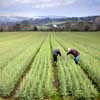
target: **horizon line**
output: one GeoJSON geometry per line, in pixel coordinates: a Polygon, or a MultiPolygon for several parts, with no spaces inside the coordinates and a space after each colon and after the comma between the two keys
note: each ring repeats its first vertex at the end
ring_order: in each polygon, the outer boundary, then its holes
{"type": "Polygon", "coordinates": [[[89,17],[98,16],[96,17],[100,16],[99,14],[97,15],[93,15],[81,16],[63,16],[53,15],[49,15],[45,16],[47,15],[42,16],[44,15],[34,16],[27,16],[15,15],[0,15],[0,17],[22,17],[31,18],[38,17],[36,18],[41,17],[49,17],[47,18],[52,17],[60,17],[64,18],[62,17],[67,18],[73,18],[78,17],[76,18],[85,17],[89,17]]]}

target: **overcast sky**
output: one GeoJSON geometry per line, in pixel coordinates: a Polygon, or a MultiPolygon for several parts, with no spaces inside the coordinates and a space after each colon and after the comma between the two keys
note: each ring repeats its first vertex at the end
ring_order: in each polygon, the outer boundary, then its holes
{"type": "Polygon", "coordinates": [[[100,15],[100,0],[0,0],[0,15],[15,16],[24,16],[28,17],[39,16],[65,16],[70,17],[87,16],[96,15],[100,15]]]}

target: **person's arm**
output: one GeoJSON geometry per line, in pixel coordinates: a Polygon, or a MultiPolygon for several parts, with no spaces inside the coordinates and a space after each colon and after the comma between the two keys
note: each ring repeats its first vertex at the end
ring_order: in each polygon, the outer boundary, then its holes
{"type": "Polygon", "coordinates": [[[58,52],[59,56],[61,56],[61,52],[60,51],[58,52]]]}
{"type": "Polygon", "coordinates": [[[67,55],[68,55],[72,52],[68,52],[67,55]]]}

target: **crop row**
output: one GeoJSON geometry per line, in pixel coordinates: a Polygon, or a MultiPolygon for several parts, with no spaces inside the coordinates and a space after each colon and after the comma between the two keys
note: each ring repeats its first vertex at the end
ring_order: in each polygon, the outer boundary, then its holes
{"type": "Polygon", "coordinates": [[[51,44],[54,45],[52,46],[59,47],[62,53],[62,55],[63,56],[59,57],[57,67],[58,65],[58,77],[60,81],[60,88],[59,90],[61,95],[66,96],[71,95],[69,96],[73,96],[77,98],[94,98],[98,96],[98,93],[94,86],[93,86],[91,81],[88,78],[84,72],[79,65],[76,65],[73,60],[72,57],[68,56],[68,57],[66,56],[67,50],[68,47],[70,47],[66,44],[68,46],[64,47],[66,48],[62,47],[61,42],[64,45],[66,42],[61,41],[61,39],[58,39],[59,42],[55,41],[57,40],[56,39],[52,40],[53,41],[55,42],[51,44]],[[66,52],[63,50],[66,49],[66,52]]]}
{"type": "Polygon", "coordinates": [[[26,42],[19,43],[21,44],[18,46],[15,45],[14,47],[10,46],[12,48],[8,50],[7,51],[2,53],[0,52],[1,53],[0,58],[0,67],[1,71],[3,67],[4,68],[8,63],[14,59],[19,55],[25,50],[26,50],[28,46],[32,45],[34,42],[34,40],[33,39],[28,37],[27,39],[25,38],[24,39],[22,39],[21,42],[23,40],[24,41],[24,40],[25,39],[26,39],[25,41],[26,42]]]}
{"type": "Polygon", "coordinates": [[[49,97],[53,95],[54,91],[54,88],[52,82],[53,84],[53,74],[52,70],[51,57],[51,53],[50,49],[49,38],[47,38],[42,46],[40,50],[36,56],[35,60],[34,61],[31,66],[31,68],[29,72],[26,76],[21,83],[19,88],[20,88],[16,93],[16,97],[21,98],[21,100],[25,100],[23,99],[28,100],[41,99],[46,97],[50,98],[49,97]]]}
{"type": "MultiPolygon", "coordinates": [[[[98,54],[99,48],[95,50],[96,46],[95,47],[96,43],[94,43],[88,47],[86,49],[85,44],[85,42],[76,39],[80,38],[79,37],[84,40],[88,38],[87,37],[77,34],[77,37],[75,34],[69,35],[71,34],[63,33],[61,34],[57,33],[57,35],[53,34],[53,33],[48,35],[51,35],[46,38],[47,34],[42,35],[44,34],[36,33],[38,34],[27,34],[19,35],[21,34],[15,35],[11,34],[13,35],[10,37],[4,37],[4,35],[1,36],[0,41],[0,71],[0,96],[2,97],[6,97],[11,96],[12,92],[13,93],[13,97],[17,98],[21,100],[33,100],[45,98],[50,98],[54,95],[57,95],[55,87],[53,83],[55,80],[54,72],[56,72],[57,76],[56,76],[59,81],[58,91],[57,91],[60,96],[66,96],[64,97],[70,96],[81,99],[88,99],[97,97],[99,93],[97,89],[100,89],[100,71],[99,64],[100,66],[99,58],[98,54]],[[68,56],[66,55],[68,47],[73,48],[75,48],[74,47],[80,51],[81,55],[79,65],[76,65],[74,61],[72,56],[68,56]],[[58,57],[57,68],[55,69],[53,68],[52,63],[53,59],[52,55],[53,51],[55,48],[59,48],[61,52],[62,56],[58,57]],[[93,52],[96,53],[94,56],[93,52]],[[44,42],[41,41],[44,39],[44,42]],[[20,37],[19,39],[17,38],[20,37]],[[58,70],[56,71],[53,70],[58,70]]],[[[89,39],[89,45],[91,40],[93,39],[89,39]]]]}
{"type": "MultiPolygon", "coordinates": [[[[92,82],[98,89],[100,92],[100,70],[99,66],[100,64],[99,59],[99,55],[97,55],[97,52],[99,51],[89,48],[91,47],[86,47],[81,44],[81,41],[78,43],[72,40],[69,42],[68,41],[65,37],[61,37],[63,38],[61,39],[60,40],[64,46],[64,47],[68,46],[66,47],[72,47],[73,48],[74,47],[80,51],[81,55],[80,62],[80,67],[89,75],[87,75],[91,80],[92,82]],[[67,42],[67,46],[65,43],[67,42]]],[[[95,44],[94,47],[96,47],[95,44]]],[[[87,44],[89,45],[88,42],[87,44]]]]}
{"type": "Polygon", "coordinates": [[[44,38],[40,38],[40,41],[37,40],[33,42],[34,44],[33,46],[31,42],[30,43],[30,44],[27,49],[24,50],[21,54],[17,56],[8,63],[6,67],[3,68],[0,72],[0,95],[6,97],[6,96],[10,96],[11,93],[14,89],[15,88],[18,81],[20,79],[23,74],[23,73],[26,69],[30,63],[37,51],[40,47],[41,42],[43,39],[44,38]]]}

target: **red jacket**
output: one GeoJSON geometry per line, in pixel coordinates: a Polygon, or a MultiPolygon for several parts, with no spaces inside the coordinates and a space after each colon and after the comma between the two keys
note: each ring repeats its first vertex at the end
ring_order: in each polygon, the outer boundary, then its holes
{"type": "Polygon", "coordinates": [[[80,54],[77,50],[72,48],[67,54],[67,55],[71,54],[75,57],[79,56],[80,54]]]}

